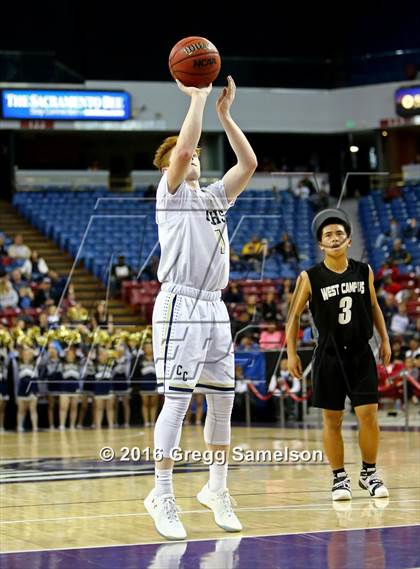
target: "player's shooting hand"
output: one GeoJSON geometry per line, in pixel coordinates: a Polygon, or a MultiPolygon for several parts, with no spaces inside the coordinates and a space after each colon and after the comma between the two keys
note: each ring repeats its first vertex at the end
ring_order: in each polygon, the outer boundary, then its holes
{"type": "Polygon", "coordinates": [[[226,88],[225,86],[217,100],[216,105],[216,109],[219,115],[226,116],[229,112],[231,106],[234,100],[236,91],[236,86],[234,81],[232,77],[228,76],[227,80],[228,84],[226,88]]]}
{"type": "Polygon", "coordinates": [[[302,366],[300,358],[297,354],[293,355],[288,355],[288,370],[289,372],[293,377],[300,378],[302,377],[302,366]]]}
{"type": "Polygon", "coordinates": [[[391,347],[389,341],[390,340],[386,340],[381,342],[380,349],[380,357],[384,365],[387,366],[389,365],[391,358],[391,347]]]}
{"type": "Polygon", "coordinates": [[[176,80],[176,82],[180,90],[189,96],[198,95],[203,95],[207,97],[210,93],[212,89],[212,84],[210,84],[206,87],[199,88],[186,86],[178,80],[176,80]]]}

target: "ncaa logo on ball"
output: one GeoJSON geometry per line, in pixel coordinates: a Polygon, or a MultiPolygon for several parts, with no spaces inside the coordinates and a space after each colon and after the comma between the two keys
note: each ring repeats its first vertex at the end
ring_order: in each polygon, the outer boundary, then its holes
{"type": "Polygon", "coordinates": [[[213,65],[217,65],[215,64],[217,63],[215,58],[205,58],[207,59],[194,60],[193,65],[193,67],[197,67],[201,68],[213,65]]]}

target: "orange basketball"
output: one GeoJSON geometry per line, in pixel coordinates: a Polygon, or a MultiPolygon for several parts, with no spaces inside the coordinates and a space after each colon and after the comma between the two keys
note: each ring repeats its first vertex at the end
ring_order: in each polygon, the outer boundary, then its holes
{"type": "Polygon", "coordinates": [[[177,79],[187,86],[202,87],[207,86],[215,80],[219,73],[221,65],[221,61],[219,53],[216,47],[210,41],[205,38],[197,36],[192,36],[183,39],[176,43],[172,49],[169,56],[169,69],[174,79],[177,79]]]}

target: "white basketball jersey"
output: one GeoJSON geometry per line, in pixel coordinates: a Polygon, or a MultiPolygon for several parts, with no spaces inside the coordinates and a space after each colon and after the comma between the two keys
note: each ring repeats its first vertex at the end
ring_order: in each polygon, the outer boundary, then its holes
{"type": "Polygon", "coordinates": [[[226,219],[226,212],[234,203],[227,200],[223,181],[220,180],[204,188],[193,189],[184,181],[174,195],[169,193],[167,183],[167,176],[165,172],[160,182],[157,191],[156,219],[161,249],[161,254],[157,277],[161,283],[166,282],[208,291],[221,290],[227,286],[229,274],[229,243],[226,219]]]}

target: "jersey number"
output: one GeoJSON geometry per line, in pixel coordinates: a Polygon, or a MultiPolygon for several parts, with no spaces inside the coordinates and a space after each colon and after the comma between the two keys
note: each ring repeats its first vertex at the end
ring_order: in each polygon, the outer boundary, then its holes
{"type": "Polygon", "coordinates": [[[216,229],[215,232],[218,237],[218,242],[220,245],[220,250],[221,254],[224,254],[225,252],[225,242],[223,237],[222,232],[220,229],[216,229]]]}
{"type": "Polygon", "coordinates": [[[352,301],[352,297],[348,296],[344,297],[340,300],[339,307],[343,310],[339,314],[338,320],[340,324],[347,324],[350,322],[352,314],[351,313],[352,301]]]}

